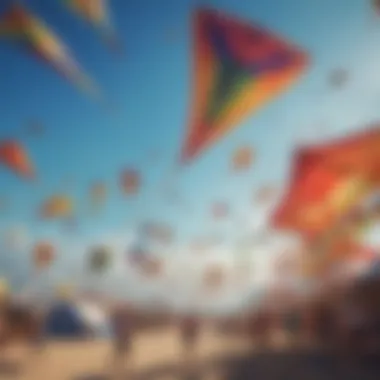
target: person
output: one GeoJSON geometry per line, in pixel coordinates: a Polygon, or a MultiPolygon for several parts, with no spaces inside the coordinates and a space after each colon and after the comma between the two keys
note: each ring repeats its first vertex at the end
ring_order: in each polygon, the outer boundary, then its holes
{"type": "Polygon", "coordinates": [[[297,340],[300,327],[300,316],[297,310],[293,309],[290,309],[284,316],[284,326],[286,331],[289,335],[290,343],[291,345],[295,345],[297,340]]]}
{"type": "Polygon", "coordinates": [[[111,312],[111,327],[113,343],[113,357],[112,364],[115,371],[122,370],[121,366],[124,362],[128,362],[130,359],[135,329],[135,320],[133,311],[131,307],[124,304],[120,303],[115,306],[111,312]]]}
{"type": "Polygon", "coordinates": [[[185,358],[189,359],[189,358],[194,352],[200,333],[200,323],[197,317],[191,315],[187,315],[180,320],[180,329],[181,343],[183,350],[185,358]]]}

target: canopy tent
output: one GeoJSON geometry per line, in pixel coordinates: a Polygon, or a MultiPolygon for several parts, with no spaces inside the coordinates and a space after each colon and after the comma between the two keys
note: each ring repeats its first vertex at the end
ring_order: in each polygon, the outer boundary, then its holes
{"type": "Polygon", "coordinates": [[[69,303],[62,302],[52,306],[46,315],[45,326],[45,332],[48,337],[53,338],[84,338],[88,336],[90,331],[90,327],[75,307],[69,303]]]}

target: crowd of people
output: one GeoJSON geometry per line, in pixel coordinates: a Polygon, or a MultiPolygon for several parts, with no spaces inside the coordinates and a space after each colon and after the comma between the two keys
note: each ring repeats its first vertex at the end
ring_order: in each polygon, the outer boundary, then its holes
{"type": "MultiPolygon", "coordinates": [[[[356,286],[339,294],[330,291],[325,294],[281,310],[271,307],[262,307],[245,314],[239,331],[243,338],[252,341],[252,346],[256,349],[269,349],[273,341],[273,334],[280,332],[286,335],[289,347],[305,347],[305,344],[327,348],[332,353],[357,358],[362,354],[371,355],[380,353],[380,306],[377,301],[380,288],[380,280],[376,283],[360,287],[356,286]]],[[[0,286],[0,348],[5,349],[11,342],[20,341],[24,342],[35,352],[40,352],[50,338],[58,339],[62,338],[87,339],[95,336],[90,326],[80,325],[81,321],[69,320],[63,311],[74,302],[73,295],[67,291],[61,291],[50,308],[61,314],[58,328],[54,325],[52,313],[32,306],[16,302],[9,293],[2,291],[0,286]]],[[[111,368],[119,368],[128,364],[133,353],[133,345],[138,328],[138,314],[134,308],[124,302],[117,302],[108,307],[106,312],[109,324],[112,343],[112,361],[111,368]]],[[[184,358],[189,361],[197,350],[204,320],[199,316],[191,314],[182,314],[171,318],[171,324],[175,324],[178,329],[178,335],[184,358]]],[[[230,323],[237,325],[237,318],[230,323]]],[[[215,322],[221,322],[219,317],[215,322]]],[[[227,330],[222,327],[222,332],[227,330]]]]}

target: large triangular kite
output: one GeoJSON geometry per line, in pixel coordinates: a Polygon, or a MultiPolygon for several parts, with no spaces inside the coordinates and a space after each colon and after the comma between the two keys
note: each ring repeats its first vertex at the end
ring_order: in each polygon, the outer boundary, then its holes
{"type": "Polygon", "coordinates": [[[250,25],[231,18],[213,10],[201,9],[196,12],[194,20],[195,35],[194,56],[194,85],[192,111],[186,139],[182,152],[182,161],[186,162],[192,159],[216,140],[233,128],[246,117],[293,83],[305,69],[308,63],[308,57],[306,53],[258,26],[250,25]]]}

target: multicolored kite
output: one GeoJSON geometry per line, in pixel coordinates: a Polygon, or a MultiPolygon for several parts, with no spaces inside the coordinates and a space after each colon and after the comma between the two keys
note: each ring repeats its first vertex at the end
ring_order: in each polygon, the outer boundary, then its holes
{"type": "Polygon", "coordinates": [[[25,46],[33,53],[45,61],[67,79],[88,93],[95,96],[99,96],[99,92],[96,86],[93,82],[80,68],[71,55],[69,50],[58,37],[44,23],[44,22],[35,16],[25,8],[17,4],[11,7],[8,12],[5,13],[0,20],[0,37],[6,37],[11,38],[25,46]]]}
{"type": "Polygon", "coordinates": [[[325,144],[303,148],[296,152],[293,176],[287,193],[273,216],[273,223],[277,228],[288,229],[300,232],[303,236],[312,238],[332,228],[340,219],[380,186],[380,125],[375,127],[342,139],[325,144]]]}
{"type": "Polygon", "coordinates": [[[42,205],[40,211],[40,216],[44,219],[64,219],[71,218],[74,210],[73,202],[69,196],[63,195],[54,195],[46,200],[42,205]]]}
{"type": "Polygon", "coordinates": [[[76,13],[85,20],[92,26],[99,31],[104,39],[108,46],[114,49],[120,49],[120,43],[116,35],[115,31],[111,22],[111,19],[107,5],[108,0],[63,0],[69,7],[72,11],[76,13]]]}
{"type": "Polygon", "coordinates": [[[192,110],[186,138],[182,152],[182,162],[188,162],[213,143],[235,127],[240,122],[251,113],[257,110],[267,102],[294,83],[308,65],[308,58],[305,52],[275,36],[271,33],[255,25],[250,25],[212,10],[202,9],[196,12],[194,20],[194,32],[195,36],[194,47],[194,86],[192,110]]]}

